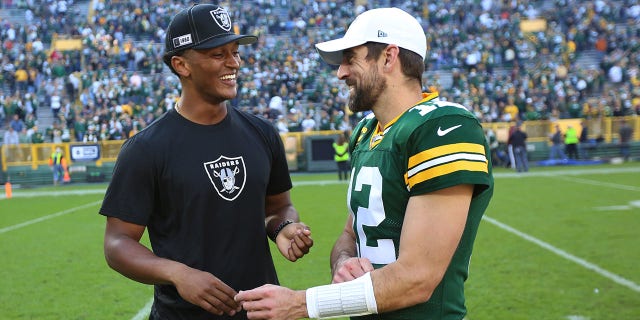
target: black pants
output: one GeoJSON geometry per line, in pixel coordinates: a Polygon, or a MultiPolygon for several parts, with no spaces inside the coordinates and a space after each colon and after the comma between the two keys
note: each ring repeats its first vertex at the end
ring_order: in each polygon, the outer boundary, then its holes
{"type": "Polygon", "coordinates": [[[338,168],[338,174],[339,180],[348,180],[349,176],[349,169],[350,171],[349,161],[336,161],[338,168]]]}
{"type": "Polygon", "coordinates": [[[573,143],[571,143],[565,145],[565,152],[568,158],[571,159],[579,159],[577,144],[573,143]]]}

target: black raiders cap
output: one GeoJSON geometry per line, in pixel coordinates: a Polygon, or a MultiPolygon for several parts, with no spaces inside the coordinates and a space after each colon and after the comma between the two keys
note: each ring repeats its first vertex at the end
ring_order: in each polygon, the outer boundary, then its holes
{"type": "Polygon", "coordinates": [[[227,11],[222,7],[211,4],[193,4],[195,5],[181,11],[173,17],[166,30],[165,47],[165,58],[169,58],[179,52],[188,49],[207,49],[221,46],[231,42],[238,41],[240,45],[254,44],[257,40],[257,36],[235,34],[233,30],[233,25],[230,17],[227,11]]]}

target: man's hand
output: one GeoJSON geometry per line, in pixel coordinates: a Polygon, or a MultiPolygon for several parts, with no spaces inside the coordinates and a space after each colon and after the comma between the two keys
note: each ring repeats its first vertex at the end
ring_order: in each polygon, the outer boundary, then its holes
{"type": "Polygon", "coordinates": [[[293,262],[307,254],[313,245],[310,228],[303,223],[299,222],[297,223],[291,223],[281,230],[276,239],[276,243],[279,250],[284,257],[293,262]]]}
{"type": "Polygon", "coordinates": [[[241,291],[235,296],[235,300],[246,310],[248,319],[274,319],[283,320],[304,318],[308,316],[306,306],[306,296],[305,291],[295,291],[284,287],[268,284],[251,290],[245,291],[241,291]]]}
{"type": "Polygon", "coordinates": [[[212,274],[185,266],[185,270],[181,270],[174,281],[174,284],[182,298],[191,303],[199,306],[205,310],[213,314],[220,315],[226,314],[232,316],[241,310],[241,306],[235,302],[234,296],[238,293],[212,274]]]}
{"type": "Polygon", "coordinates": [[[366,258],[351,257],[349,258],[343,259],[336,262],[333,272],[333,276],[332,283],[339,283],[348,281],[353,280],[362,276],[366,273],[374,270],[373,266],[370,261],[366,258]]]}

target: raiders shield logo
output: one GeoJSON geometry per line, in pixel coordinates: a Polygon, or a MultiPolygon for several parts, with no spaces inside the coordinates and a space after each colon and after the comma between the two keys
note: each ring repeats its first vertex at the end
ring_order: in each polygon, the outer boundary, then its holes
{"type": "Polygon", "coordinates": [[[225,9],[221,8],[217,8],[216,10],[209,11],[214,20],[223,30],[228,31],[231,29],[231,21],[230,17],[228,13],[225,9]]]}
{"type": "Polygon", "coordinates": [[[210,180],[220,197],[228,201],[232,201],[236,199],[242,191],[244,187],[246,179],[246,174],[245,165],[242,157],[230,158],[222,156],[215,160],[210,162],[204,163],[205,170],[210,180]]]}

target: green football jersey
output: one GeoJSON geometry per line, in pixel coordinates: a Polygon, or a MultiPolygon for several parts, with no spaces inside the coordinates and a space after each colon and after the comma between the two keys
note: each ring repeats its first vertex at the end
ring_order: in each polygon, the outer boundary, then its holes
{"type": "Polygon", "coordinates": [[[352,174],[348,192],[349,211],[354,217],[353,229],[357,237],[358,255],[369,259],[377,269],[395,261],[398,257],[401,230],[403,226],[406,208],[410,197],[461,184],[473,184],[475,188],[465,228],[460,243],[442,280],[431,297],[426,303],[384,314],[365,316],[357,319],[462,319],[466,313],[464,297],[464,282],[468,276],[468,267],[476,232],[483,214],[488,205],[493,192],[493,180],[489,149],[480,123],[465,107],[451,102],[437,101],[437,94],[425,95],[423,100],[392,121],[384,128],[379,129],[377,119],[371,113],[355,127],[350,140],[352,174]]]}

